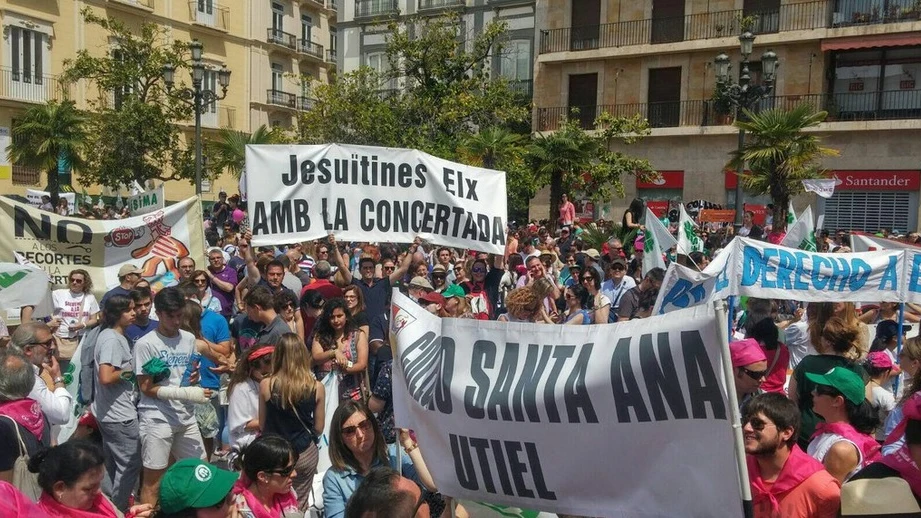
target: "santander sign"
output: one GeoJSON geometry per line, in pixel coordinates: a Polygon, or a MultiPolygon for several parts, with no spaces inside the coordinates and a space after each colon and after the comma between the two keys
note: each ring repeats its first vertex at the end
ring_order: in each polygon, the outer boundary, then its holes
{"type": "Polygon", "coordinates": [[[921,187],[921,171],[917,170],[860,171],[839,171],[833,171],[832,175],[836,180],[836,190],[849,191],[918,191],[921,187]]]}

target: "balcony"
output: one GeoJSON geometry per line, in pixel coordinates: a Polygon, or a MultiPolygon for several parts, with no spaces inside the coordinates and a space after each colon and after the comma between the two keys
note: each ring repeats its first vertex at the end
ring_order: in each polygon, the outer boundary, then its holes
{"type": "Polygon", "coordinates": [[[533,80],[509,80],[509,89],[515,92],[528,99],[531,99],[533,95],[533,80]]]}
{"type": "MultiPolygon", "coordinates": [[[[737,9],[687,15],[683,17],[646,19],[598,25],[547,30],[541,31],[540,53],[575,51],[621,47],[636,45],[679,42],[737,36],[740,32],[738,18],[744,11],[737,9]]],[[[745,15],[755,15],[757,19],[752,30],[756,34],[825,28],[829,23],[829,0],[782,4],[777,11],[746,12],[745,15]]]]}
{"type": "Polygon", "coordinates": [[[122,6],[136,8],[149,12],[152,12],[154,9],[154,0],[109,0],[109,3],[115,6],[122,6]]]}
{"type": "Polygon", "coordinates": [[[913,0],[839,0],[835,3],[832,15],[832,27],[841,27],[882,24],[921,20],[921,4],[913,0]]]}
{"type": "Polygon", "coordinates": [[[294,109],[296,109],[297,105],[296,95],[279,90],[269,89],[267,92],[267,104],[271,105],[284,107],[294,109]]]}
{"type": "Polygon", "coordinates": [[[300,39],[299,42],[298,51],[302,54],[310,56],[322,61],[324,58],[324,48],[323,46],[308,40],[300,39]]]}
{"type": "Polygon", "coordinates": [[[327,7],[327,8],[330,12],[330,17],[331,19],[335,18],[336,15],[338,11],[338,6],[337,1],[339,0],[328,0],[327,7]]]}
{"type": "Polygon", "coordinates": [[[337,50],[333,48],[332,49],[328,49],[326,55],[326,62],[331,63],[329,64],[336,65],[337,63],[337,50]]]}
{"type": "Polygon", "coordinates": [[[354,19],[365,19],[394,16],[398,14],[398,7],[397,0],[356,0],[354,19]]]}
{"type": "Polygon", "coordinates": [[[205,0],[189,0],[190,18],[193,24],[199,25],[219,30],[224,32],[228,31],[229,20],[230,12],[229,8],[220,6],[215,2],[209,3],[205,0]]]}
{"type": "MultiPolygon", "coordinates": [[[[553,131],[559,129],[564,119],[568,117],[579,122],[584,129],[592,129],[595,118],[602,113],[607,113],[620,117],[631,117],[638,114],[647,119],[651,128],[687,127],[725,125],[732,122],[731,117],[716,111],[711,100],[688,100],[684,101],[568,107],[537,108],[536,131],[553,131]]],[[[755,108],[755,112],[773,108],[790,109],[797,105],[805,103],[828,112],[827,122],[888,120],[905,119],[921,119],[921,90],[893,90],[889,91],[853,92],[777,96],[765,99],[755,108]]]]}
{"type": "Polygon", "coordinates": [[[22,102],[39,104],[54,100],[59,101],[65,98],[65,88],[69,91],[69,87],[62,83],[57,75],[43,74],[36,74],[35,70],[25,71],[21,69],[14,72],[10,67],[0,67],[0,98],[22,102]]]}
{"type": "Polygon", "coordinates": [[[12,183],[15,185],[26,185],[31,186],[36,185],[40,182],[43,175],[41,170],[37,168],[18,165],[13,164],[12,167],[12,183]]]}
{"type": "Polygon", "coordinates": [[[295,35],[283,31],[279,29],[271,28],[267,28],[267,42],[297,51],[297,39],[295,35]]]}
{"type": "Polygon", "coordinates": [[[313,109],[315,105],[316,100],[310,97],[304,96],[299,96],[297,99],[297,109],[300,111],[308,111],[313,109]]]}
{"type": "Polygon", "coordinates": [[[419,0],[418,9],[420,12],[427,11],[439,11],[452,9],[463,8],[466,4],[466,0],[419,0]]]}

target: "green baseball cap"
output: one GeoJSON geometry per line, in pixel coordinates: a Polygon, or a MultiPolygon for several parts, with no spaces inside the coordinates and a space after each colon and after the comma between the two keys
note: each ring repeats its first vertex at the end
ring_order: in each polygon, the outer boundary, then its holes
{"type": "Polygon", "coordinates": [[[861,376],[846,368],[840,366],[832,369],[825,374],[805,373],[808,380],[820,385],[831,386],[842,393],[846,399],[859,406],[866,398],[865,385],[861,376]]]}
{"type": "Polygon", "coordinates": [[[231,490],[239,475],[232,472],[220,469],[200,459],[194,458],[179,460],[168,469],[161,480],[159,505],[162,511],[166,513],[174,513],[191,508],[205,508],[214,506],[223,501],[231,490]]]}
{"type": "Polygon", "coordinates": [[[463,298],[465,295],[464,289],[455,284],[452,284],[444,290],[442,294],[446,299],[452,297],[459,297],[463,298]]]}

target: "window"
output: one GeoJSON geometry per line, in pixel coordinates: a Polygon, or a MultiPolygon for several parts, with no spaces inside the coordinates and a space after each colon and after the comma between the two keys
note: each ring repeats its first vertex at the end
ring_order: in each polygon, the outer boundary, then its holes
{"type": "Polygon", "coordinates": [[[530,40],[513,40],[504,45],[500,59],[499,72],[501,76],[513,81],[522,81],[531,79],[531,44],[530,40]]]}
{"type": "Polygon", "coordinates": [[[12,80],[16,82],[39,85],[43,84],[43,72],[44,46],[46,34],[17,26],[10,26],[10,47],[11,53],[10,57],[12,80]]]}
{"type": "Polygon", "coordinates": [[[329,31],[330,35],[329,48],[334,54],[337,48],[337,29],[330,27],[329,31]]]}
{"type": "Polygon", "coordinates": [[[301,18],[302,32],[301,36],[302,40],[307,41],[307,42],[311,41],[312,29],[312,18],[308,15],[302,15],[301,18]]]}
{"type": "Polygon", "coordinates": [[[215,0],[197,0],[195,21],[199,23],[214,26],[216,21],[215,18],[215,0]]]}
{"type": "MultiPolygon", "coordinates": [[[[210,127],[218,127],[218,100],[202,105],[202,125],[210,127]]],[[[214,68],[206,68],[201,87],[203,91],[210,91],[218,93],[217,72],[214,68]]]]}
{"type": "Polygon", "coordinates": [[[197,12],[204,14],[213,14],[214,8],[214,0],[197,0],[197,12]]]}
{"type": "MultiPolygon", "coordinates": [[[[126,85],[116,88],[113,92],[113,104],[115,109],[118,110],[121,108],[124,101],[133,91],[133,85],[126,85]]],[[[112,52],[112,60],[119,62],[123,62],[125,58],[123,51],[120,49],[114,49],[112,52]]]]}
{"type": "Polygon", "coordinates": [[[385,83],[380,87],[383,89],[397,89],[396,82],[394,79],[389,77],[390,67],[388,59],[385,53],[381,52],[369,53],[366,58],[367,62],[366,65],[376,71],[380,75],[380,79],[385,83]]]}
{"type": "Polygon", "coordinates": [[[836,52],[833,57],[834,77],[830,80],[834,103],[828,111],[840,120],[863,120],[875,118],[890,118],[916,117],[921,111],[921,84],[916,80],[921,74],[921,47],[902,47],[896,48],[836,52]]]}
{"type": "Polygon", "coordinates": [[[273,32],[279,32],[283,31],[283,27],[284,9],[283,5],[278,3],[272,3],[272,24],[273,32]]]}
{"type": "Polygon", "coordinates": [[[271,72],[272,90],[276,92],[281,92],[283,85],[283,69],[281,64],[275,63],[271,63],[271,72]]]}

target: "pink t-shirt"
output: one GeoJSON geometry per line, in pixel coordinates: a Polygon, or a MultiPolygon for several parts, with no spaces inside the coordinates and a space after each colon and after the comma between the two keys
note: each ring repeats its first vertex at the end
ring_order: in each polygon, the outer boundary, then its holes
{"type": "Polygon", "coordinates": [[[560,212],[560,219],[562,224],[566,225],[573,224],[575,217],[575,208],[573,202],[568,201],[561,205],[559,210],[560,212]]]}
{"type": "MultiPolygon", "coordinates": [[[[840,485],[837,480],[824,469],[815,473],[794,488],[783,495],[779,500],[779,512],[773,512],[769,500],[763,500],[760,505],[754,506],[754,518],[836,518],[840,505],[840,485]]],[[[772,483],[764,483],[769,488],[772,483]]]]}
{"type": "Polygon", "coordinates": [[[764,381],[759,388],[765,392],[771,392],[785,394],[784,386],[786,381],[786,375],[790,359],[790,354],[788,348],[782,343],[778,343],[778,348],[774,350],[768,350],[762,344],[761,348],[767,359],[768,367],[774,364],[764,381]],[[777,356],[777,361],[774,363],[775,355],[777,356]]]}

